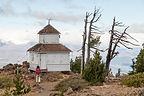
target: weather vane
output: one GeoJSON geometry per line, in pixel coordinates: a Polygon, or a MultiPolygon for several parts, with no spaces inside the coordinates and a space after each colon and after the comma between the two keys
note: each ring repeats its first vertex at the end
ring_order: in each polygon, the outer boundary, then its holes
{"type": "Polygon", "coordinates": [[[54,19],[48,18],[50,19],[46,19],[48,20],[48,24],[50,24],[50,21],[54,19]]]}

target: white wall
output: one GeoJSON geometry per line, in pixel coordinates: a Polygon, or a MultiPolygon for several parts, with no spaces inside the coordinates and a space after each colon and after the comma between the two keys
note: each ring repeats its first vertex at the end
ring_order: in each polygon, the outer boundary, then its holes
{"type": "Polygon", "coordinates": [[[31,70],[35,70],[37,65],[39,65],[41,69],[47,69],[49,71],[70,71],[70,57],[69,52],[52,52],[44,53],[30,52],[29,55],[30,68],[31,70]]]}
{"type": "Polygon", "coordinates": [[[29,52],[29,60],[28,60],[30,64],[30,68],[31,70],[35,70],[38,65],[39,65],[39,54],[36,52],[29,52]]]}
{"type": "Polygon", "coordinates": [[[48,71],[70,71],[70,59],[69,52],[58,52],[52,53],[54,52],[50,52],[46,54],[41,54],[41,58],[42,56],[41,61],[42,62],[41,65],[44,66],[45,66],[48,71]]]}
{"type": "Polygon", "coordinates": [[[48,44],[55,44],[59,43],[59,34],[44,34],[46,35],[42,34],[44,35],[40,34],[39,37],[39,43],[48,44]]]}

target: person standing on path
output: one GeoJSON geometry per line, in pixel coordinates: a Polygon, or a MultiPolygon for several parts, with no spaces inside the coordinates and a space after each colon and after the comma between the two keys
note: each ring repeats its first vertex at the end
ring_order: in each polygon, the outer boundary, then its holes
{"type": "Polygon", "coordinates": [[[36,83],[38,83],[39,85],[40,81],[40,73],[42,72],[39,66],[38,65],[35,72],[36,78],[36,83]]]}

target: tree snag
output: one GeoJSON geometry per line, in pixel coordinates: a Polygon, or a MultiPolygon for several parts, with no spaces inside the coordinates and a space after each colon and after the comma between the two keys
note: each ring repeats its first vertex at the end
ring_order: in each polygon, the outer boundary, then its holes
{"type": "MultiPolygon", "coordinates": [[[[88,62],[90,58],[90,53],[91,49],[89,49],[93,47],[94,49],[94,46],[99,44],[98,40],[99,42],[98,38],[94,38],[94,34],[100,34],[99,28],[93,24],[96,24],[97,23],[101,16],[100,11],[100,9],[95,9],[91,19],[89,23],[90,23],[89,26],[88,39],[88,41],[87,46],[88,44],[87,51],[86,65],[87,66],[89,66],[88,62]]],[[[91,15],[90,13],[89,17],[91,15]]]]}
{"type": "Polygon", "coordinates": [[[119,54],[118,50],[117,52],[116,49],[118,47],[120,47],[119,44],[124,46],[124,47],[128,49],[133,49],[128,45],[140,46],[131,42],[133,41],[128,41],[128,39],[131,39],[137,42],[139,42],[131,36],[126,32],[129,27],[129,26],[125,28],[123,32],[121,32],[115,29],[115,27],[124,27],[124,25],[122,25],[122,22],[117,22],[116,23],[115,18],[114,16],[112,27],[110,31],[109,30],[111,37],[110,35],[110,39],[108,51],[106,58],[106,71],[108,76],[110,63],[113,58],[119,54]]]}
{"type": "Polygon", "coordinates": [[[82,53],[81,66],[81,75],[84,69],[85,59],[85,47],[87,36],[87,30],[88,18],[91,14],[90,15],[87,11],[86,14],[86,16],[84,20],[85,23],[84,27],[83,38],[82,49],[82,53]]]}

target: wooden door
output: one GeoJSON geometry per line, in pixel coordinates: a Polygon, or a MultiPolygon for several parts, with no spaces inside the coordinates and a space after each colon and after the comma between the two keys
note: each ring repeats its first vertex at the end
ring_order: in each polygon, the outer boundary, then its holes
{"type": "Polygon", "coordinates": [[[40,54],[40,68],[42,69],[46,69],[46,54],[40,54]]]}

